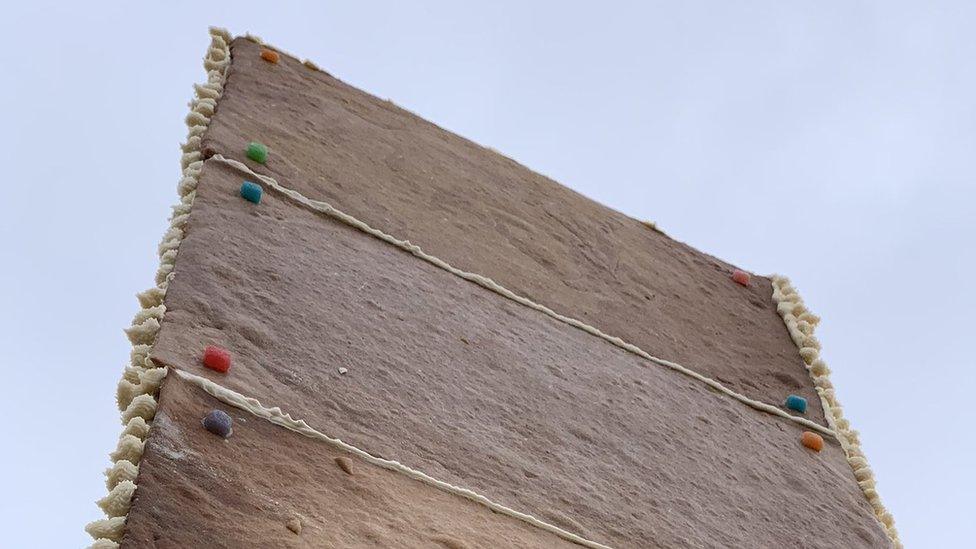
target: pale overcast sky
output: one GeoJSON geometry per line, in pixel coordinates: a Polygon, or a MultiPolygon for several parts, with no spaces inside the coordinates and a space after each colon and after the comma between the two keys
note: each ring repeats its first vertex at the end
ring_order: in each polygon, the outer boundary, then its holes
{"type": "Polygon", "coordinates": [[[9,4],[0,16],[3,120],[0,142],[3,168],[0,264],[0,393],[7,416],[0,424],[1,547],[17,548],[79,547],[88,543],[83,524],[101,516],[93,501],[104,494],[103,470],[120,431],[113,390],[130,349],[122,332],[138,308],[133,294],[150,286],[157,263],[156,248],[176,196],[179,151],[192,83],[202,81],[208,24],[254,35],[315,61],[332,74],[519,161],[605,204],[638,218],[652,218],[676,238],[756,272],[788,274],[824,321],[819,332],[847,415],[860,431],[881,490],[908,547],[958,547],[972,542],[974,475],[974,339],[972,333],[976,177],[976,14],[973,3],[829,1],[578,3],[558,2],[407,2],[234,2],[222,10],[204,2],[9,4]]]}

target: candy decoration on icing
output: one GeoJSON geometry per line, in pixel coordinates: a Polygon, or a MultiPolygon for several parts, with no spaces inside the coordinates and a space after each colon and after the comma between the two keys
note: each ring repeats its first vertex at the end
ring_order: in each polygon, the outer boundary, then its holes
{"type": "Polygon", "coordinates": [[[747,272],[737,269],[732,273],[732,279],[740,285],[748,287],[750,284],[750,276],[747,272]]]}
{"type": "Polygon", "coordinates": [[[217,346],[208,346],[205,350],[203,360],[204,365],[209,368],[222,373],[226,373],[231,368],[231,355],[227,350],[217,346]]]}
{"type": "Polygon", "coordinates": [[[221,410],[214,409],[207,414],[202,421],[203,426],[212,433],[225,438],[229,437],[232,433],[233,420],[228,414],[221,410]]]}
{"type": "Polygon", "coordinates": [[[277,64],[279,60],[279,54],[272,50],[266,48],[261,51],[260,57],[264,60],[268,62],[273,64],[277,64]]]}
{"type": "Polygon", "coordinates": [[[809,431],[804,431],[801,436],[801,443],[806,447],[816,452],[820,452],[824,445],[824,440],[820,435],[809,431]]]}
{"type": "Polygon", "coordinates": [[[240,195],[245,199],[255,204],[259,204],[262,196],[262,188],[258,185],[249,181],[244,181],[241,186],[240,191],[240,195]]]}
{"type": "Polygon", "coordinates": [[[246,148],[246,156],[250,159],[261,164],[265,164],[267,160],[268,151],[266,146],[258,142],[250,142],[246,148]]]}
{"type": "Polygon", "coordinates": [[[785,402],[785,406],[790,409],[798,412],[802,414],[806,412],[807,406],[807,400],[800,396],[791,394],[786,398],[785,402]]]}

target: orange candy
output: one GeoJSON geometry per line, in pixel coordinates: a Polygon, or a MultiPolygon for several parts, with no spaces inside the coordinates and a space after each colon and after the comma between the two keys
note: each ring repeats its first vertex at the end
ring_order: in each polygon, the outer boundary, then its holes
{"type": "Polygon", "coordinates": [[[741,285],[748,287],[750,284],[750,277],[749,273],[736,269],[731,276],[733,280],[741,285]]]}
{"type": "Polygon", "coordinates": [[[269,63],[277,64],[279,60],[279,54],[273,50],[267,49],[263,49],[261,52],[260,57],[266,61],[271,62],[269,63]]]}
{"type": "Polygon", "coordinates": [[[801,436],[801,441],[804,446],[817,452],[821,451],[824,445],[824,439],[819,435],[809,431],[804,431],[801,436]]]}

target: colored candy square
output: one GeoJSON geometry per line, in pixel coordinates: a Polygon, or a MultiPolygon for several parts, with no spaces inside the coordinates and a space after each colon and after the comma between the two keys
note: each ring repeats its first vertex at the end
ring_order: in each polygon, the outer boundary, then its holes
{"type": "Polygon", "coordinates": [[[205,350],[203,360],[204,365],[209,368],[219,372],[225,373],[231,368],[231,355],[227,350],[217,346],[208,346],[205,350]]]}
{"type": "Polygon", "coordinates": [[[260,57],[266,61],[273,64],[277,64],[279,60],[279,54],[273,50],[267,49],[263,49],[261,52],[260,57]]]}
{"type": "Polygon", "coordinates": [[[743,286],[749,287],[750,283],[751,278],[749,274],[741,270],[736,269],[732,275],[732,279],[736,282],[743,286]]]}
{"type": "Polygon", "coordinates": [[[268,153],[266,146],[258,142],[250,142],[246,148],[246,155],[249,159],[262,164],[266,164],[268,153]]]}
{"type": "Polygon", "coordinates": [[[225,438],[229,437],[232,433],[233,420],[229,415],[221,410],[212,410],[202,421],[204,427],[212,433],[225,438]]]}
{"type": "Polygon", "coordinates": [[[255,204],[259,204],[263,193],[261,186],[249,181],[244,181],[241,186],[240,191],[240,195],[245,199],[255,204]]]}
{"type": "Polygon", "coordinates": [[[807,406],[807,400],[804,398],[797,395],[791,395],[786,398],[785,402],[785,406],[790,409],[798,412],[802,414],[806,412],[807,406]]]}
{"type": "Polygon", "coordinates": [[[819,435],[809,431],[804,431],[801,436],[801,443],[806,447],[816,452],[820,452],[824,445],[824,439],[819,435]]]}

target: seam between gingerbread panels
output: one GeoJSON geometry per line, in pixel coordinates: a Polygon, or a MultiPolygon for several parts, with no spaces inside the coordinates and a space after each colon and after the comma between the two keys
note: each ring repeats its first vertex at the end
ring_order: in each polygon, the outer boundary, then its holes
{"type": "Polygon", "coordinates": [[[420,247],[405,240],[401,240],[375,228],[325,202],[311,199],[292,189],[282,186],[276,179],[256,172],[246,165],[236,160],[227,158],[220,154],[216,154],[208,159],[223,163],[256,178],[279,193],[313,210],[326,215],[399,248],[435,266],[514,301],[609,342],[617,347],[657,364],[671,369],[697,380],[730,397],[758,410],[783,418],[830,436],[835,435],[833,430],[805,418],[794,416],[774,406],[750,398],[729,388],[717,381],[674,362],[653,356],[637,346],[614,336],[608,335],[597,328],[574,318],[566,316],[514,292],[485,276],[456,268],[440,258],[426,253],[420,247]]]}
{"type": "Polygon", "coordinates": [[[412,479],[422,482],[442,491],[463,497],[497,512],[511,517],[575,543],[595,549],[611,549],[606,545],[588,539],[541,520],[532,515],[518,511],[510,507],[500,504],[477,492],[442,481],[398,462],[377,457],[340,439],[331,437],[311,427],[303,420],[296,420],[278,407],[268,408],[252,397],[248,397],[208,379],[174,367],[173,371],[182,379],[188,381],[224,403],[236,407],[284,428],[350,453],[373,465],[402,474],[412,479]]]}
{"type": "MultiPolygon", "coordinates": [[[[829,370],[819,357],[819,344],[813,336],[813,329],[819,320],[803,308],[802,301],[785,278],[773,276],[773,298],[777,305],[777,309],[784,321],[814,382],[819,397],[824,408],[825,417],[831,429],[827,430],[814,423],[812,427],[817,430],[834,436],[840,442],[859,485],[889,537],[897,547],[902,547],[891,515],[882,504],[876,490],[873,475],[861,450],[858,434],[842,416],[840,407],[829,379],[829,370]],[[792,314],[796,308],[803,309],[804,313],[792,314]]],[[[804,420],[790,415],[776,408],[772,411],[765,408],[759,409],[795,420],[804,420]]],[[[264,46],[272,48],[256,36],[246,35],[245,38],[264,46]]],[[[313,70],[322,71],[314,62],[307,59],[302,64],[313,70]]],[[[275,189],[299,201],[303,201],[286,192],[284,186],[275,189]]],[[[754,407],[747,397],[739,398],[734,395],[729,395],[754,407]]],[[[243,165],[239,165],[245,170],[263,179],[263,177],[243,165]]],[[[667,362],[647,356],[651,360],[660,364],[667,362]]],[[[611,336],[602,336],[612,343],[617,344],[611,336]]],[[[722,392],[728,394],[724,387],[715,387],[722,392]]],[[[392,242],[399,246],[400,242],[410,246],[407,241],[392,242]]],[[[409,252],[417,256],[413,249],[403,248],[409,252]]],[[[752,401],[764,406],[770,406],[763,403],[752,401]]],[[[334,213],[342,213],[333,208],[334,213]]],[[[376,236],[380,237],[370,231],[365,231],[376,236]]],[[[648,225],[656,229],[653,223],[648,225]]],[[[708,383],[707,378],[700,379],[708,383]]],[[[353,223],[352,226],[362,229],[353,223]]],[[[554,314],[555,318],[563,320],[554,314]]]]}
{"type": "MultiPolygon", "coordinates": [[[[182,159],[183,177],[178,188],[182,202],[174,208],[170,229],[164,237],[159,249],[161,260],[155,287],[138,295],[142,308],[126,332],[133,344],[132,365],[126,368],[117,395],[125,426],[116,450],[111,454],[114,464],[106,473],[110,494],[98,502],[110,518],[90,523],[86,529],[97,539],[92,548],[105,549],[117,547],[123,533],[125,519],[134,489],[138,465],[156,406],[155,395],[167,369],[154,367],[148,356],[165,312],[163,301],[186,225],[202,163],[200,140],[216,107],[230,63],[229,32],[211,28],[212,42],[204,62],[209,82],[196,88],[196,96],[187,119],[189,134],[182,159]]],[[[314,201],[280,185],[272,178],[258,174],[243,164],[215,155],[217,159],[254,175],[279,192],[318,211],[397,246],[441,268],[554,318],[602,338],[625,350],[694,378],[752,407],[802,424],[838,438],[861,488],[895,546],[901,547],[891,514],[885,510],[875,489],[875,481],[861,450],[857,433],[843,417],[828,377],[829,371],[819,356],[819,345],[812,333],[816,323],[812,315],[804,316],[802,301],[784,277],[773,277],[773,297],[816,386],[830,429],[739,394],[717,382],[675,363],[654,357],[635,346],[579,321],[562,315],[520,296],[483,276],[455,269],[442,260],[426,254],[418,247],[385,234],[323,202],[314,201]]],[[[321,70],[307,59],[303,64],[314,70],[321,70]]],[[[247,36],[251,40],[261,43],[256,37],[247,36]]]]}

